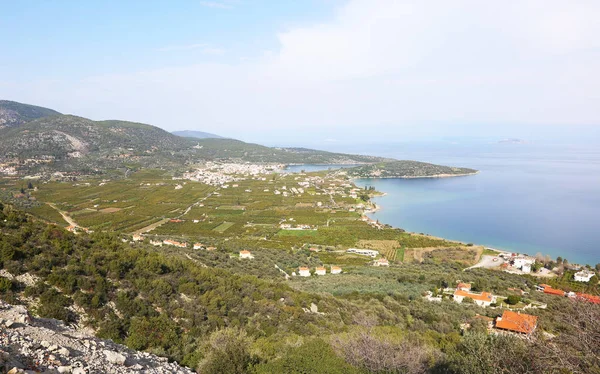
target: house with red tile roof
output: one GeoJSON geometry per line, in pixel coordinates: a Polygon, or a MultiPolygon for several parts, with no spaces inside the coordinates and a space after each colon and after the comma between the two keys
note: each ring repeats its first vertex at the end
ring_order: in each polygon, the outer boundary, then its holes
{"type": "Polygon", "coordinates": [[[454,293],[454,300],[460,304],[465,298],[469,298],[473,300],[478,306],[486,307],[493,303],[496,303],[497,299],[496,297],[490,293],[486,292],[478,293],[474,293],[469,291],[465,291],[461,289],[457,289],[454,293]]]}
{"type": "Polygon", "coordinates": [[[533,333],[537,326],[538,317],[518,312],[514,312],[509,310],[505,310],[502,316],[496,318],[496,328],[502,330],[518,333],[529,335],[533,333]]]}
{"type": "Polygon", "coordinates": [[[540,287],[543,287],[543,292],[547,294],[555,295],[560,296],[565,296],[565,291],[564,291],[557,289],[552,288],[550,285],[542,284],[541,283],[540,287]]]}
{"type": "Polygon", "coordinates": [[[310,277],[310,269],[307,267],[299,267],[299,276],[306,277],[310,277]]]}
{"type": "Polygon", "coordinates": [[[600,304],[600,296],[595,296],[590,294],[578,293],[577,292],[577,297],[580,299],[585,300],[591,302],[595,304],[600,304]]]}

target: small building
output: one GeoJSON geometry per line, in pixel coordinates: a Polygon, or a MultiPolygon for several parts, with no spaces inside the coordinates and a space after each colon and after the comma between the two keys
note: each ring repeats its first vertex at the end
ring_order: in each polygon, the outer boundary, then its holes
{"type": "Polygon", "coordinates": [[[591,279],[595,274],[594,272],[587,270],[582,270],[580,271],[575,273],[574,276],[574,280],[578,282],[589,282],[591,279]]]}
{"type": "Polygon", "coordinates": [[[158,246],[162,247],[163,246],[163,242],[159,240],[158,241],[150,240],[150,244],[154,246],[158,246]]]}
{"type": "Polygon", "coordinates": [[[577,298],[591,302],[595,304],[600,304],[600,296],[595,296],[590,294],[578,293],[576,294],[577,298]]]}
{"type": "Polygon", "coordinates": [[[310,271],[308,267],[299,267],[299,271],[298,275],[302,277],[310,277],[311,274],[310,271]]]}
{"type": "Polygon", "coordinates": [[[560,296],[565,296],[565,291],[557,289],[552,288],[550,285],[542,284],[539,286],[542,287],[543,292],[547,294],[555,295],[560,296]]]}
{"type": "Polygon", "coordinates": [[[243,250],[239,252],[239,257],[242,259],[253,259],[254,257],[251,253],[251,252],[247,250],[243,250]]]}
{"type": "Polygon", "coordinates": [[[496,323],[495,327],[498,329],[529,335],[533,333],[537,326],[538,317],[513,311],[505,310],[502,316],[496,318],[496,323]]]}
{"type": "Polygon", "coordinates": [[[326,275],[326,268],[324,267],[317,267],[315,272],[317,276],[318,275],[326,275]]]}
{"type": "Polygon", "coordinates": [[[473,293],[469,291],[464,291],[460,289],[457,289],[454,294],[454,301],[461,303],[465,298],[469,298],[473,300],[476,304],[480,306],[485,307],[489,306],[497,301],[496,297],[490,293],[486,292],[478,293],[473,293]]]}
{"type": "Polygon", "coordinates": [[[516,256],[511,259],[512,264],[513,263],[514,268],[521,269],[526,264],[533,265],[531,264],[535,263],[535,259],[530,257],[522,256],[516,256]]]}
{"type": "Polygon", "coordinates": [[[531,271],[531,267],[532,265],[528,263],[526,263],[522,265],[521,270],[522,272],[526,273],[530,273],[531,271]]]}
{"type": "Polygon", "coordinates": [[[185,248],[187,247],[187,243],[185,242],[180,242],[168,239],[163,241],[163,244],[168,245],[175,246],[181,248],[185,248]]]}
{"type": "Polygon", "coordinates": [[[381,258],[374,261],[373,266],[389,266],[389,261],[385,258],[381,258]]]}
{"type": "Polygon", "coordinates": [[[194,243],[193,245],[193,249],[196,250],[203,249],[201,248],[205,247],[203,243],[194,243]]]}
{"type": "Polygon", "coordinates": [[[456,288],[458,290],[460,290],[468,292],[471,290],[471,284],[469,283],[461,283],[463,282],[459,283],[458,284],[456,288]]]}
{"type": "Polygon", "coordinates": [[[342,268],[338,266],[331,266],[330,272],[332,273],[330,274],[341,274],[342,270],[342,268]]]}

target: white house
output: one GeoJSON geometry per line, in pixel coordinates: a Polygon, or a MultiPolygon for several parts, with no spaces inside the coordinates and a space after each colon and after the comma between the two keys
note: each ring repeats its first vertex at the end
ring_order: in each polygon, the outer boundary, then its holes
{"type": "Polygon", "coordinates": [[[200,243],[194,243],[193,245],[193,249],[196,250],[202,249],[204,246],[204,244],[200,243]]]}
{"type": "Polygon", "coordinates": [[[299,270],[299,276],[306,277],[310,277],[310,271],[308,267],[300,267],[299,270]]]}
{"type": "Polygon", "coordinates": [[[330,269],[331,274],[340,274],[342,272],[342,268],[338,266],[331,266],[331,271],[330,269]]]}
{"type": "Polygon", "coordinates": [[[513,266],[518,269],[522,269],[523,266],[527,264],[532,265],[535,261],[535,259],[530,257],[522,256],[517,256],[512,259],[513,263],[513,266]]]}
{"type": "Polygon", "coordinates": [[[530,273],[531,271],[531,266],[533,265],[526,263],[522,265],[521,270],[522,272],[526,273],[530,273]]]}
{"type": "Polygon", "coordinates": [[[487,292],[477,293],[473,293],[469,291],[465,291],[461,289],[457,289],[453,295],[455,303],[456,302],[461,304],[464,298],[469,298],[473,300],[477,305],[484,307],[488,306],[491,304],[496,302],[497,300],[496,296],[492,295],[493,294],[487,292]]]}
{"type": "Polygon", "coordinates": [[[251,253],[251,252],[247,250],[243,250],[239,252],[239,257],[242,259],[253,259],[254,257],[251,253]]]}
{"type": "Polygon", "coordinates": [[[380,259],[374,261],[373,265],[376,266],[389,266],[389,262],[388,260],[384,258],[380,258],[380,259]]]}
{"type": "Polygon", "coordinates": [[[594,272],[586,270],[582,270],[574,274],[574,280],[580,282],[589,282],[590,280],[595,274],[594,272]]]}
{"type": "Polygon", "coordinates": [[[138,234],[134,234],[133,237],[133,241],[143,241],[144,239],[144,237],[142,235],[138,234]]]}
{"type": "Polygon", "coordinates": [[[319,275],[326,275],[326,268],[324,267],[317,267],[316,270],[316,274],[319,275]]]}

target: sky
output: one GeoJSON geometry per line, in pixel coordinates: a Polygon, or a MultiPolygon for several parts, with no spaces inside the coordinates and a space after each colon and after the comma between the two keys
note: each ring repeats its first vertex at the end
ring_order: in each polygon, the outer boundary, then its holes
{"type": "Polygon", "coordinates": [[[0,98],[43,106],[97,120],[120,119],[152,124],[168,130],[198,130],[270,145],[316,145],[456,137],[574,139],[600,139],[600,0],[508,0],[502,1],[448,0],[203,0],[170,2],[160,1],[0,1],[0,98]]]}

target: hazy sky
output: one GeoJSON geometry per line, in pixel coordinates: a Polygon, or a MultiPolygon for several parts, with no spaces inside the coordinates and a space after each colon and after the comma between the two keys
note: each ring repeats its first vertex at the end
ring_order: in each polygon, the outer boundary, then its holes
{"type": "Polygon", "coordinates": [[[311,144],[355,141],[376,138],[385,140],[465,135],[532,138],[541,135],[552,137],[598,137],[600,130],[600,0],[409,1],[377,0],[313,0],[111,1],[62,1],[5,1],[0,7],[0,98],[40,105],[94,119],[116,118],[149,123],[171,130],[195,129],[267,144],[311,144]]]}

